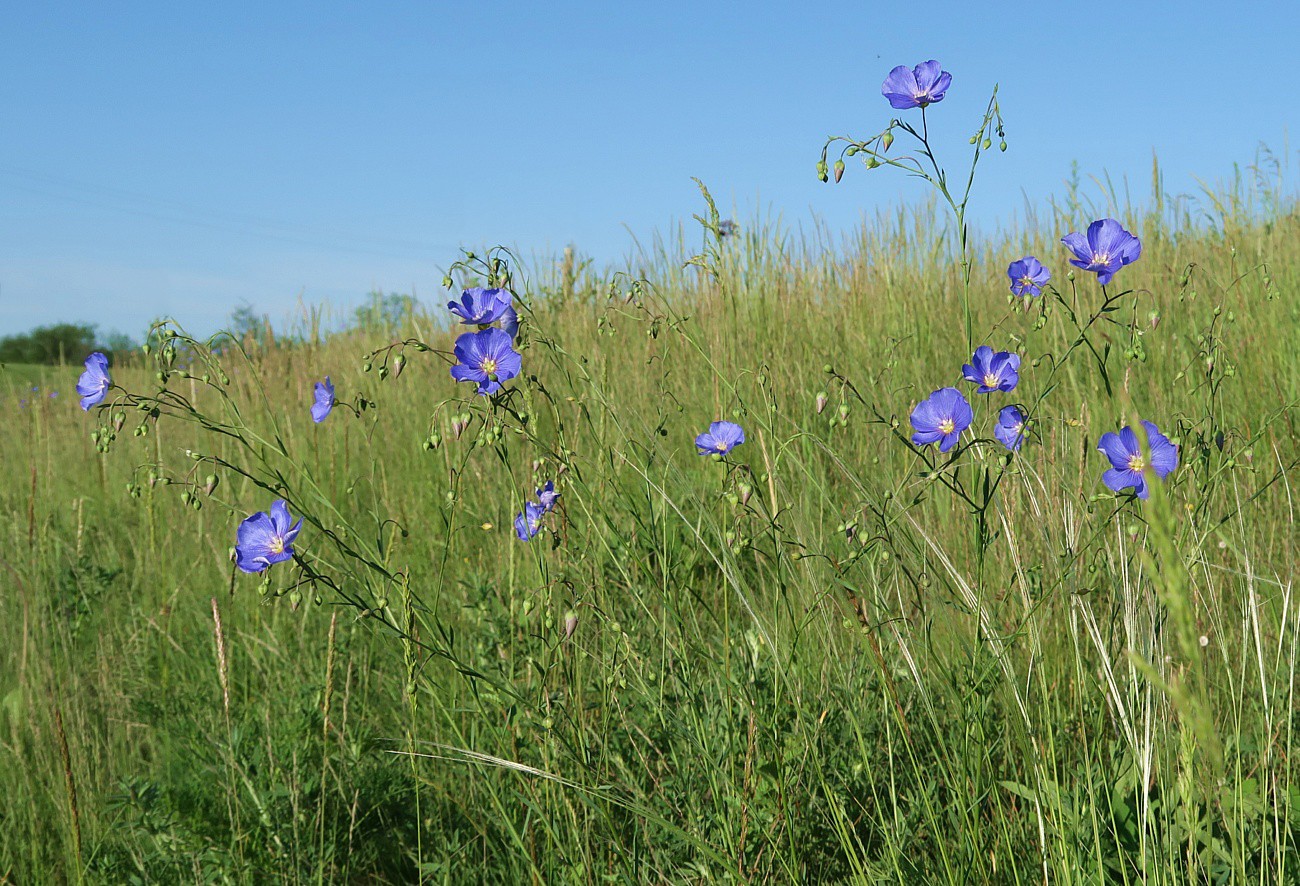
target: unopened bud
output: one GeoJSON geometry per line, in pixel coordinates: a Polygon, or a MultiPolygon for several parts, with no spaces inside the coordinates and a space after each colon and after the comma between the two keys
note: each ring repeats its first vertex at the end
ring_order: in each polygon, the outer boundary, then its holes
{"type": "Polygon", "coordinates": [[[393,376],[395,379],[399,377],[403,370],[407,362],[404,355],[399,354],[395,357],[393,365],[393,376]]]}
{"type": "Polygon", "coordinates": [[[208,475],[205,480],[204,490],[206,495],[210,496],[219,484],[219,478],[215,475],[208,475]]]}
{"type": "Polygon", "coordinates": [[[834,178],[837,184],[841,181],[846,166],[842,160],[838,160],[834,163],[833,170],[834,178]]]}
{"type": "Polygon", "coordinates": [[[883,151],[888,151],[892,145],[894,137],[891,131],[886,131],[881,137],[880,142],[883,151]]]}
{"type": "Polygon", "coordinates": [[[566,614],[564,620],[564,639],[567,640],[571,638],[576,631],[578,624],[578,616],[575,611],[569,610],[566,614]]]}
{"type": "Polygon", "coordinates": [[[744,506],[748,504],[753,492],[753,487],[745,483],[740,483],[737,487],[739,494],[739,500],[741,505],[744,506]]]}
{"type": "Polygon", "coordinates": [[[291,609],[291,611],[297,611],[302,601],[302,593],[298,590],[295,589],[288,595],[291,609]]]}
{"type": "Polygon", "coordinates": [[[825,392],[821,392],[816,395],[815,403],[816,413],[820,415],[824,410],[828,402],[828,396],[825,392]]]}

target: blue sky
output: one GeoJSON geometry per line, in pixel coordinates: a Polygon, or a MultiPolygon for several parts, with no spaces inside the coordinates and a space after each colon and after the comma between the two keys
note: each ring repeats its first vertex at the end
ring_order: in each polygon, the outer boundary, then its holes
{"type": "Polygon", "coordinates": [[[137,335],[154,315],[173,315],[195,332],[213,331],[242,302],[283,321],[300,300],[347,307],[375,288],[437,298],[442,270],[461,246],[508,243],[526,255],[558,253],[568,242],[603,264],[701,208],[691,176],[703,178],[728,213],[771,212],[793,227],[817,215],[834,230],[847,229],[876,208],[921,197],[920,184],[853,169],[838,188],[817,183],[813,169],[825,135],[877,133],[892,113],[878,90],[891,66],[936,58],[953,74],[953,87],[931,118],[941,141],[961,151],[997,81],[1011,149],[983,165],[972,206],[985,226],[1013,219],[1025,204],[1061,194],[1073,160],[1083,172],[1128,177],[1138,198],[1148,194],[1152,150],[1159,154],[1169,190],[1190,192],[1253,160],[1259,142],[1284,154],[1288,128],[1300,112],[1295,81],[1300,12],[1284,2],[1229,7],[1194,0],[1181,4],[1054,4],[474,3],[100,3],[6,4],[0,23],[0,335],[56,321],[85,321],[137,335]]]}

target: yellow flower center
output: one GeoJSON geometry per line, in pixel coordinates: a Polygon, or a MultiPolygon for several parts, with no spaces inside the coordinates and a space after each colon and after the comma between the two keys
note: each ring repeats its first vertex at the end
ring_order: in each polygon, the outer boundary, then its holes
{"type": "Polygon", "coordinates": [[[1130,456],[1128,463],[1128,469],[1131,471],[1140,473],[1144,471],[1145,467],[1145,461],[1141,454],[1134,454],[1130,456]]]}
{"type": "Polygon", "coordinates": [[[985,387],[994,388],[998,387],[1000,383],[1000,378],[996,375],[990,372],[985,375],[983,379],[983,384],[985,387]]]}
{"type": "Polygon", "coordinates": [[[942,420],[939,424],[939,429],[945,436],[953,433],[955,429],[955,422],[950,418],[942,420]]]}
{"type": "Polygon", "coordinates": [[[276,536],[272,538],[269,546],[272,553],[277,555],[283,553],[285,545],[283,538],[276,536]]]}
{"type": "Polygon", "coordinates": [[[1026,276],[1021,278],[1019,282],[1022,287],[1033,287],[1035,284],[1033,280],[1028,276],[1026,276]]]}
{"type": "Polygon", "coordinates": [[[491,357],[483,359],[480,365],[481,371],[488,374],[494,374],[497,370],[497,361],[491,357]]]}
{"type": "Polygon", "coordinates": [[[1110,260],[1109,253],[1105,252],[1101,253],[1095,253],[1093,259],[1093,263],[1103,265],[1108,264],[1110,260]]]}
{"type": "Polygon", "coordinates": [[[727,447],[727,442],[723,440],[719,440],[715,442],[715,448],[719,451],[726,451],[727,447]]]}

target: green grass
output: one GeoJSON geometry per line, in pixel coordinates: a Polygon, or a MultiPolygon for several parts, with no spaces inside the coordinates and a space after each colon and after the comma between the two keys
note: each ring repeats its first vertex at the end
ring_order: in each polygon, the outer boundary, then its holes
{"type": "MultiPolygon", "coordinates": [[[[515,284],[530,310],[514,417],[454,386],[439,355],[408,348],[405,372],[381,380],[373,349],[414,336],[442,350],[453,340],[436,303],[404,326],[228,349],[208,380],[175,378],[168,387],[238,436],[216,434],[173,410],[134,436],[145,413],[112,405],[99,418],[124,417],[111,453],[99,454],[71,391],[78,369],[0,369],[7,420],[0,434],[0,882],[414,882],[1022,882],[1293,882],[1300,874],[1300,784],[1290,763],[1300,607],[1295,600],[1294,405],[1300,397],[1300,217],[1273,194],[1261,212],[1242,186],[1220,192],[1212,225],[1162,207],[1124,213],[1145,251],[1116,281],[1136,290],[1094,335],[1111,391],[1090,354],[1067,362],[986,514],[987,546],[970,512],[889,429],[933,388],[957,382],[966,353],[958,272],[942,249],[943,218],[925,210],[880,219],[835,249],[756,221],[719,246],[710,272],[682,264],[693,251],[679,240],[651,246],[614,285],[570,265],[515,284]],[[1141,414],[1180,439],[1182,467],[1141,506],[1103,495],[1097,438],[1141,414]],[[309,521],[295,547],[321,577],[290,604],[297,568],[275,567],[268,581],[235,573],[228,558],[239,520],[272,501],[274,487],[309,521]],[[530,489],[558,473],[563,506],[532,545],[516,542],[510,523],[530,489]],[[714,418],[735,416],[749,432],[731,467],[696,457],[690,440],[714,418]],[[329,372],[345,402],[361,394],[376,406],[313,426],[306,412],[313,381],[329,372]],[[16,408],[33,383],[62,393],[16,408]],[[463,411],[475,419],[458,440],[450,422],[463,411]]],[[[1064,310],[1017,312],[1006,301],[1004,266],[1029,251],[1046,258],[1071,304],[1058,237],[1092,215],[1070,208],[976,251],[971,301],[977,338],[1027,354],[1017,400],[1043,393],[1052,361],[1075,341],[1064,310]]],[[[154,353],[113,373],[130,392],[155,393],[154,353]]],[[[1001,469],[990,448],[948,469],[968,482],[1001,469]]],[[[1079,274],[1076,302],[1084,312],[1100,304],[1100,290],[1079,274]]]]}

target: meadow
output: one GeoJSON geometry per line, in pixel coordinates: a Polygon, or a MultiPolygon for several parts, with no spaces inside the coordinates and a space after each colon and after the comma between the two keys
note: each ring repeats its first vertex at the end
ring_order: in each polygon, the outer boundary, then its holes
{"type": "MultiPolygon", "coordinates": [[[[714,210],[606,274],[573,259],[528,268],[500,250],[463,258],[444,297],[328,335],[312,312],[294,329],[196,341],[175,323],[156,326],[149,347],[112,365],[114,390],[90,413],[76,407],[78,366],[0,369],[0,576],[0,882],[835,882],[1280,883],[1300,880],[1300,781],[1291,762],[1299,639],[1293,489],[1300,382],[1300,216],[1282,181],[1263,164],[1193,200],[1169,198],[1156,175],[1148,203],[1074,192],[1018,229],[967,242],[938,201],[875,217],[846,240],[754,218],[725,226],[714,210]],[[524,370],[491,398],[449,377],[455,328],[444,302],[472,284],[513,290],[524,370]],[[1143,417],[1178,444],[1180,465],[1143,500],[1106,488],[1099,438],[1143,417]],[[1142,253],[1103,294],[1093,274],[1071,269],[1059,238],[1110,215],[1141,237],[1142,253]],[[232,563],[238,524],[279,498],[304,525],[290,561],[250,576],[232,563]],[[976,410],[972,430],[948,453],[910,443],[912,407],[942,386],[962,387],[976,410]],[[982,396],[961,379],[973,342],[1023,355],[1016,391],[982,396]],[[1030,253],[1052,268],[1053,291],[1023,300],[1008,293],[1007,264],[1030,253]],[[742,424],[747,440],[721,458],[699,457],[692,440],[718,418],[742,424]],[[561,494],[531,542],[516,538],[515,515],[548,479],[561,494]],[[1018,403],[1032,416],[1019,452],[989,437],[997,407],[1018,403]],[[329,374],[339,401],[325,422],[312,422],[313,384],[329,374]]],[[[858,169],[839,186],[871,187],[858,169]]]]}

